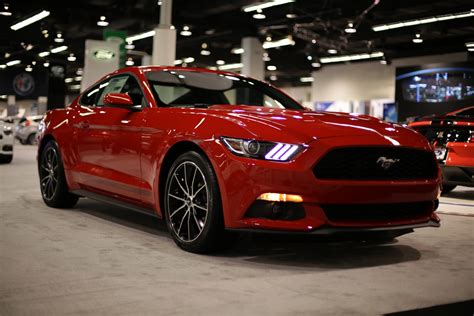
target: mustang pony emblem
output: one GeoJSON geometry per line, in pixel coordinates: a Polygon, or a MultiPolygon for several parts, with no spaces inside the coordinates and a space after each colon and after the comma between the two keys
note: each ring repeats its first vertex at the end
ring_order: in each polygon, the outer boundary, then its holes
{"type": "Polygon", "coordinates": [[[379,166],[386,170],[387,170],[390,168],[396,163],[400,161],[400,159],[392,159],[382,156],[378,158],[376,162],[379,166]]]}

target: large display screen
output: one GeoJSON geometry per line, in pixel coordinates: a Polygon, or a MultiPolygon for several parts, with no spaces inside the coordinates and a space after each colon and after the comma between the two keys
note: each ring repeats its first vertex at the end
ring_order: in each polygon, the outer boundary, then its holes
{"type": "Polygon", "coordinates": [[[397,68],[396,77],[396,100],[399,110],[399,119],[402,121],[415,119],[416,117],[434,114],[442,114],[474,104],[474,63],[454,63],[452,64],[443,64],[427,65],[416,67],[411,67],[397,68]]]}

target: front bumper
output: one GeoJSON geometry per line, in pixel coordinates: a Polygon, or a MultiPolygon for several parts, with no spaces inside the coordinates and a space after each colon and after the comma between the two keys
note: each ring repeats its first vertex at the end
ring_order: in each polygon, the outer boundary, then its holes
{"type": "Polygon", "coordinates": [[[315,177],[313,169],[319,158],[335,147],[354,145],[388,145],[375,143],[374,139],[362,137],[329,139],[308,147],[292,161],[287,163],[250,159],[234,156],[217,143],[213,143],[211,150],[212,161],[218,177],[223,205],[225,225],[227,229],[262,230],[289,232],[303,232],[326,233],[330,230],[347,229],[363,230],[372,229],[397,229],[408,225],[417,227],[436,226],[440,219],[434,213],[440,192],[441,176],[440,170],[437,178],[428,180],[392,181],[322,180],[315,177]],[[364,205],[383,205],[419,202],[433,203],[432,209],[423,214],[400,218],[352,220],[330,220],[323,209],[326,205],[342,205],[348,208],[364,205]],[[247,211],[261,194],[270,192],[300,195],[303,199],[305,217],[294,220],[287,220],[247,217],[247,211]]]}

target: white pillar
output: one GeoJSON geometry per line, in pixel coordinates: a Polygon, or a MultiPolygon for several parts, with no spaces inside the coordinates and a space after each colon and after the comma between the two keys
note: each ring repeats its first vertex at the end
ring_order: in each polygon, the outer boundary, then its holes
{"type": "Polygon", "coordinates": [[[176,55],[176,30],[172,26],[171,20],[172,18],[172,0],[162,0],[160,11],[160,23],[157,28],[154,29],[155,33],[153,40],[153,46],[152,61],[153,65],[168,65],[173,66],[176,55]]]}
{"type": "Polygon", "coordinates": [[[152,56],[147,54],[145,54],[144,56],[143,54],[141,61],[141,65],[144,66],[152,65],[152,56]]]}
{"type": "Polygon", "coordinates": [[[265,65],[263,60],[263,56],[264,50],[261,43],[258,38],[254,37],[244,37],[242,40],[242,48],[245,50],[241,56],[241,62],[243,63],[242,74],[259,80],[265,80],[265,65]]]}

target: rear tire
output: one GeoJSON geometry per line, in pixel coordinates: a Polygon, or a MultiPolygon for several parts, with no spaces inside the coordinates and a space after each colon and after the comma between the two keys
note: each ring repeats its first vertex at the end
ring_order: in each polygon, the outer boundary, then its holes
{"type": "Polygon", "coordinates": [[[456,188],[456,185],[443,185],[442,188],[442,194],[446,194],[451,192],[452,191],[456,188]]]}
{"type": "Polygon", "coordinates": [[[167,176],[164,195],[164,214],[169,231],[176,244],[184,250],[195,253],[208,253],[227,246],[227,233],[224,229],[224,225],[220,191],[215,173],[208,160],[199,153],[192,151],[178,157],[172,165],[167,176]]]}
{"type": "Polygon", "coordinates": [[[57,143],[54,141],[50,141],[45,146],[41,153],[39,161],[39,166],[40,187],[43,200],[48,206],[55,208],[71,208],[78,202],[79,196],[69,193],[63,165],[57,143]]]}
{"type": "Polygon", "coordinates": [[[37,141],[36,134],[30,134],[27,139],[26,143],[30,145],[36,145],[37,143],[37,141]]]}
{"type": "Polygon", "coordinates": [[[6,164],[11,163],[12,159],[13,159],[13,155],[6,155],[0,154],[0,164],[6,164]]]}

